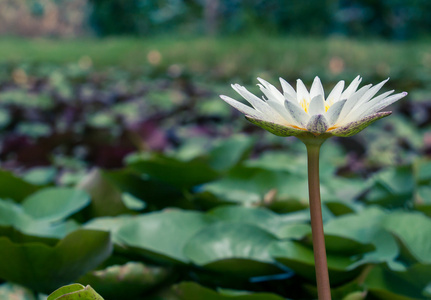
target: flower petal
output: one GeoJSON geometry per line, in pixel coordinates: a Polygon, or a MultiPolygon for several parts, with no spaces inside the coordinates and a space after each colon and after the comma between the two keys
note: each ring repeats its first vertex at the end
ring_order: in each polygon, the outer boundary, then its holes
{"type": "Polygon", "coordinates": [[[239,111],[245,114],[245,115],[249,115],[255,118],[260,118],[258,119],[265,118],[266,118],[262,113],[258,111],[253,108],[246,105],[242,103],[227,96],[221,95],[220,94],[221,99],[222,99],[227,103],[239,111]]]}
{"type": "Polygon", "coordinates": [[[271,99],[268,99],[266,103],[285,119],[287,123],[296,125],[297,123],[293,118],[292,116],[287,110],[284,105],[281,104],[277,101],[275,101],[271,99]]]}
{"type": "Polygon", "coordinates": [[[345,117],[351,112],[353,108],[356,103],[365,93],[372,85],[370,84],[361,88],[348,98],[340,114],[338,121],[338,123],[343,122],[344,122],[345,117]]]}
{"type": "Polygon", "coordinates": [[[382,87],[389,79],[389,78],[372,87],[358,100],[354,107],[354,109],[359,107],[363,104],[369,101],[382,87]]]}
{"type": "Polygon", "coordinates": [[[299,78],[297,81],[297,99],[300,104],[304,99],[308,104],[310,101],[310,97],[309,93],[304,84],[299,78]]]}
{"type": "Polygon", "coordinates": [[[328,123],[326,119],[322,114],[317,114],[319,115],[313,115],[310,119],[306,127],[308,131],[314,134],[320,134],[326,132],[328,128],[328,123]]]}
{"type": "Polygon", "coordinates": [[[298,105],[286,100],[285,102],[285,106],[290,113],[293,118],[297,123],[300,127],[305,128],[307,123],[308,123],[310,117],[309,116],[302,108],[298,106],[298,105]]]}
{"type": "Polygon", "coordinates": [[[322,99],[324,99],[324,90],[319,77],[317,75],[314,79],[313,83],[310,90],[310,98],[312,99],[317,96],[320,95],[322,96],[322,99]]]}
{"type": "Polygon", "coordinates": [[[346,117],[346,119],[352,120],[357,119],[364,115],[366,111],[370,110],[370,108],[378,103],[382,100],[386,98],[395,91],[391,90],[382,94],[368,102],[361,105],[362,106],[357,107],[350,112],[346,117]]]}
{"type": "Polygon", "coordinates": [[[342,93],[345,83],[343,80],[340,80],[332,90],[329,95],[326,99],[327,102],[331,105],[340,100],[340,97],[342,93]]]}
{"type": "Polygon", "coordinates": [[[256,118],[246,115],[246,119],[252,123],[278,136],[284,136],[282,137],[291,136],[297,136],[306,133],[306,131],[304,130],[297,129],[293,127],[290,127],[281,125],[271,122],[256,118]]]}
{"type": "Polygon", "coordinates": [[[402,92],[404,93],[399,93],[386,98],[381,101],[374,101],[374,99],[370,102],[369,103],[370,107],[359,116],[360,117],[366,116],[372,114],[373,114],[390,105],[407,95],[407,92],[402,92]]]}
{"type": "Polygon", "coordinates": [[[325,112],[325,103],[322,95],[318,95],[311,99],[308,109],[308,112],[310,116],[312,116],[318,114],[324,114],[325,112]]]}
{"type": "Polygon", "coordinates": [[[329,126],[331,126],[336,123],[338,119],[342,109],[345,104],[347,100],[342,100],[333,104],[328,110],[325,114],[326,119],[328,120],[329,126]]]}
{"type": "Polygon", "coordinates": [[[267,94],[268,99],[272,99],[271,98],[278,100],[281,104],[283,104],[285,99],[282,93],[274,86],[268,82],[260,78],[257,78],[262,85],[258,85],[265,94],[266,96],[267,94]],[[267,92],[266,92],[263,90],[262,90],[262,86],[265,88],[266,88],[267,92]]]}
{"type": "Polygon", "coordinates": [[[340,100],[347,99],[355,92],[359,85],[362,80],[362,78],[358,75],[351,83],[342,94],[340,98],[340,100]]]}
{"type": "Polygon", "coordinates": [[[284,96],[287,100],[292,101],[297,101],[297,94],[293,87],[285,80],[284,79],[280,77],[279,79],[282,87],[284,96]]]}
{"type": "Polygon", "coordinates": [[[250,92],[244,87],[241,86],[237,84],[236,85],[232,85],[235,91],[236,91],[250,103],[253,107],[267,117],[265,118],[271,120],[271,119],[275,122],[283,122],[282,117],[267,104],[267,103],[250,92]]]}
{"type": "Polygon", "coordinates": [[[381,112],[373,114],[361,119],[362,120],[352,122],[342,126],[328,132],[336,136],[345,137],[351,136],[358,133],[371,124],[377,120],[387,116],[391,114],[393,112],[387,111],[389,112],[381,112]]]}

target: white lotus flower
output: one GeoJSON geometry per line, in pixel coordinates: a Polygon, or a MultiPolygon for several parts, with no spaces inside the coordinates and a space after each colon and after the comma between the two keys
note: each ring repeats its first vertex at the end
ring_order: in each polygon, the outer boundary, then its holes
{"type": "Polygon", "coordinates": [[[251,106],[246,105],[227,96],[220,95],[223,100],[244,114],[249,121],[279,136],[315,136],[328,137],[333,135],[344,137],[354,135],[375,121],[391,114],[390,111],[378,112],[408,94],[405,92],[391,95],[394,91],[388,91],[376,97],[375,96],[388,79],[374,86],[370,84],[357,89],[362,79],[358,75],[343,92],[345,81],[339,81],[326,98],[320,79],[316,76],[309,92],[300,79],[297,80],[296,90],[284,79],[280,78],[283,93],[266,81],[260,78],[258,85],[265,96],[261,99],[251,93],[244,87],[237,84],[232,85],[233,89],[249,102],[251,106]]]}

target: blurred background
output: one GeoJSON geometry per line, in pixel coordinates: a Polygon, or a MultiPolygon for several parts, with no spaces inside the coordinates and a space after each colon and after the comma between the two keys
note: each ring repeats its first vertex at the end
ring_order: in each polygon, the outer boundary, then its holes
{"type": "MultiPolygon", "coordinates": [[[[382,90],[408,91],[408,96],[388,108],[394,113],[351,138],[330,138],[322,148],[321,172],[325,222],[343,220],[344,216],[355,218],[350,225],[332,223],[334,238],[331,242],[338,299],[355,292],[355,299],[430,299],[431,178],[431,0],[231,0],[0,0],[0,213],[0,230],[6,237],[10,226],[40,243],[49,244],[45,238],[60,239],[78,228],[111,229],[116,249],[98,272],[90,272],[80,280],[76,279],[92,268],[70,266],[76,273],[60,270],[75,277],[56,281],[56,263],[49,263],[46,273],[27,275],[28,267],[4,269],[10,259],[0,253],[0,298],[11,299],[9,281],[46,293],[70,281],[90,283],[108,299],[121,299],[123,290],[132,285],[137,299],[198,299],[194,293],[216,293],[201,290],[195,286],[181,285],[183,298],[163,295],[174,284],[192,280],[210,288],[223,287],[226,296],[240,293],[229,289],[269,292],[293,299],[311,299],[314,294],[313,272],[308,231],[308,206],[305,147],[294,138],[279,138],[249,123],[236,111],[219,98],[221,94],[240,99],[229,85],[238,82],[260,97],[256,77],[261,77],[279,88],[278,78],[282,77],[294,86],[300,77],[309,88],[315,76],[320,76],[327,95],[339,80],[352,81],[358,74],[364,78],[361,85],[374,84],[391,77],[382,90]],[[232,227],[208,226],[208,233],[195,237],[185,253],[182,248],[204,224],[208,216],[221,222],[240,222],[230,234],[232,245],[244,239],[244,250],[251,242],[261,246],[261,241],[242,227],[254,226],[300,247],[297,256],[279,260],[292,270],[288,272],[272,261],[261,263],[260,257],[244,255],[247,262],[219,263],[221,252],[244,256],[241,246],[225,251],[210,248],[232,227]],[[159,239],[165,233],[146,228],[174,228],[167,239],[159,239]],[[58,198],[73,203],[58,208],[58,198]],[[129,247],[118,252],[118,240],[129,247]],[[132,280],[118,281],[126,272],[132,280]],[[282,277],[261,277],[282,272],[282,277]],[[85,190],[88,194],[74,195],[77,190],[85,190]],[[63,194],[63,188],[69,189],[69,198],[63,194]],[[137,260],[138,267],[127,264],[137,260]],[[240,266],[249,263],[244,272],[240,266]]],[[[95,266],[109,254],[102,253],[95,266]]],[[[282,257],[288,252],[275,253],[282,257]]]]}
{"type": "MultiPolygon", "coordinates": [[[[430,121],[430,106],[427,102],[431,80],[430,11],[431,3],[425,0],[409,1],[345,1],[327,0],[281,1],[168,0],[164,1],[139,0],[0,0],[0,84],[2,143],[0,157],[4,168],[29,167],[53,163],[54,157],[69,157],[105,167],[121,167],[124,156],[142,146],[164,151],[180,144],[180,133],[169,124],[170,116],[178,117],[177,123],[203,124],[216,135],[223,134],[216,127],[232,110],[216,98],[218,94],[233,95],[228,84],[236,82],[246,85],[257,93],[255,77],[260,76],[275,84],[280,76],[294,84],[297,77],[309,84],[317,74],[329,90],[339,79],[352,80],[358,73],[369,83],[392,77],[388,84],[398,91],[407,90],[411,95],[400,103],[405,116],[412,119],[414,127],[426,127],[430,121]],[[106,136],[98,141],[89,133],[103,131],[106,136]],[[184,121],[181,112],[192,111],[184,121]],[[417,98],[421,104],[410,101],[417,98]]],[[[420,151],[429,151],[429,140],[420,151]]]]}

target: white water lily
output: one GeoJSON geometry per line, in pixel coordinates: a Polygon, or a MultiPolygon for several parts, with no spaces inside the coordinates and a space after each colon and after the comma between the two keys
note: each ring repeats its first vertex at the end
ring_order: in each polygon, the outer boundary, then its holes
{"type": "Polygon", "coordinates": [[[284,79],[280,78],[282,92],[266,81],[260,78],[258,85],[265,96],[261,99],[250,92],[243,86],[236,84],[232,85],[233,89],[249,102],[251,106],[246,105],[227,96],[220,95],[223,100],[244,114],[249,121],[279,136],[317,136],[321,137],[338,136],[344,137],[354,135],[375,121],[391,114],[390,110],[383,113],[379,111],[406,96],[406,92],[390,95],[395,91],[393,90],[375,96],[388,79],[374,86],[370,84],[358,89],[362,78],[358,75],[345,90],[343,81],[338,82],[326,98],[320,79],[316,76],[309,92],[300,78],[297,81],[296,90],[284,79]]]}

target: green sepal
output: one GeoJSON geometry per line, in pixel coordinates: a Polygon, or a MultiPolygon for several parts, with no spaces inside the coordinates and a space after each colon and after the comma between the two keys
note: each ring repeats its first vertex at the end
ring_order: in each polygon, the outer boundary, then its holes
{"type": "Polygon", "coordinates": [[[390,115],[393,112],[387,111],[389,112],[382,112],[376,113],[361,119],[362,120],[352,122],[347,124],[343,126],[327,132],[335,136],[343,137],[347,137],[352,136],[358,133],[377,120],[390,115]]]}

